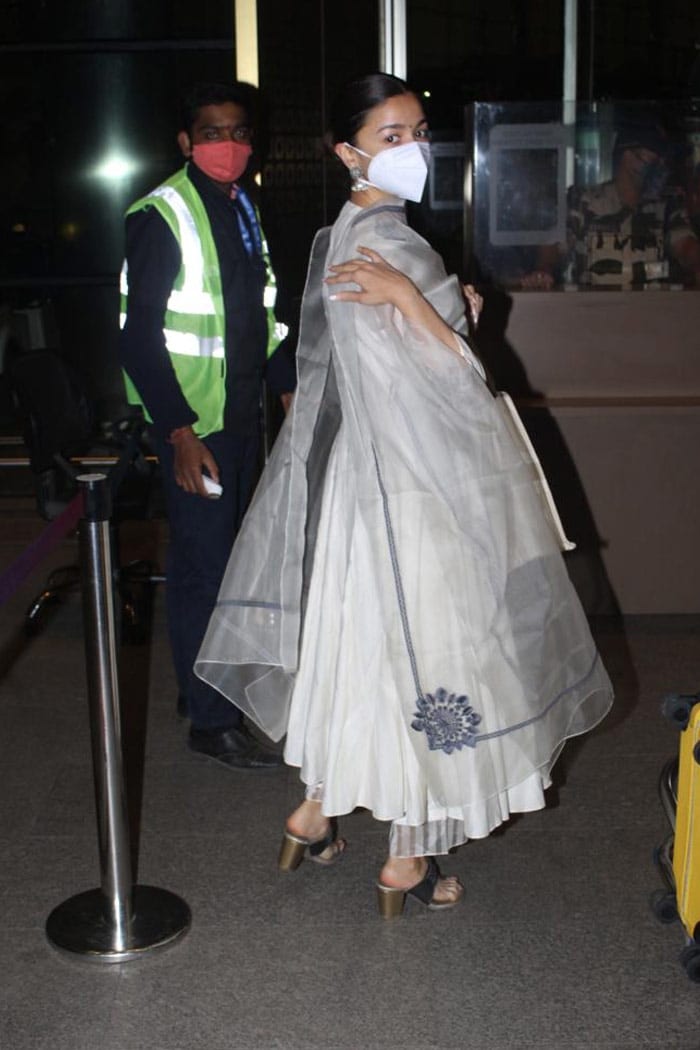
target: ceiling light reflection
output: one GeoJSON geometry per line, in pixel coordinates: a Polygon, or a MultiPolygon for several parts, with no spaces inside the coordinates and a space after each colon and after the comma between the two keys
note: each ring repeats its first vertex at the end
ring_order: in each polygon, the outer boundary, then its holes
{"type": "Polygon", "coordinates": [[[101,163],[96,166],[93,173],[97,177],[105,181],[112,182],[118,182],[128,178],[134,174],[138,169],[138,165],[130,158],[126,155],[118,152],[114,152],[105,157],[101,163]]]}

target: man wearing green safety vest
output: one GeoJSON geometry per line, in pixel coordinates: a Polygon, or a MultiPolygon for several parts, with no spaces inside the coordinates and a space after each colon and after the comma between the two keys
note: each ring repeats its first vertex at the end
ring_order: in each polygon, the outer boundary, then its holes
{"type": "Polygon", "coordinates": [[[248,503],[257,473],[262,378],[288,404],[295,381],[293,364],[280,345],[287,332],[274,317],[275,281],[257,211],[240,184],[252,152],[251,97],[248,85],[199,84],[186,99],[178,141],[186,166],[127,209],[126,257],[122,272],[120,352],[129,402],[141,405],[151,426],[162,469],[169,523],[166,591],[170,637],[181,705],[190,718],[189,749],[237,770],[260,772],[279,767],[282,756],[264,747],[248,730],[238,709],[193,674],[193,664],[209,620],[234,539],[248,503]],[[212,499],[212,483],[221,489],[212,499]]]}

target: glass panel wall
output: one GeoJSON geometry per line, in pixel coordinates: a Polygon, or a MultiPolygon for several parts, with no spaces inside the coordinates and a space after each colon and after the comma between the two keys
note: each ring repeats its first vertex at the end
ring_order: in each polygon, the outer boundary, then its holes
{"type": "MultiPolygon", "coordinates": [[[[483,242],[483,226],[473,230],[469,219],[471,178],[464,160],[465,116],[469,126],[466,156],[471,164],[473,102],[505,106],[511,114],[498,123],[543,124],[562,122],[561,102],[564,46],[563,0],[406,0],[408,80],[424,96],[433,134],[435,161],[431,181],[433,198],[412,211],[411,219],[442,253],[449,268],[476,279],[489,274],[516,288],[528,254],[528,244],[502,243],[507,232],[502,229],[499,245],[483,242]],[[445,179],[454,185],[466,169],[468,183],[461,195],[462,216],[456,196],[444,197],[445,179]],[[479,265],[475,267],[470,248],[481,234],[479,265]],[[519,105],[531,101],[533,108],[518,114],[519,105]],[[542,98],[555,101],[533,105],[542,98]]],[[[559,178],[554,154],[540,141],[539,152],[527,154],[531,178],[550,186],[539,207],[561,209],[561,194],[570,186],[609,179],[616,122],[623,100],[661,99],[661,122],[683,156],[673,155],[667,180],[682,188],[691,226],[696,227],[698,176],[689,156],[698,150],[695,111],[700,94],[700,62],[696,42],[700,37],[700,8],[688,0],[672,0],[660,6],[655,0],[608,0],[604,3],[579,4],[577,59],[579,114],[592,119],[579,121],[574,140],[567,145],[564,182],[553,199],[551,180],[559,178]],[[576,173],[569,172],[573,154],[576,173]]],[[[508,151],[500,150],[500,205],[494,197],[493,207],[503,207],[508,184],[502,164],[519,165],[514,143],[508,151]]],[[[558,263],[555,275],[559,286],[579,282],[558,263]]],[[[488,187],[482,177],[474,203],[482,209],[488,187]]],[[[687,284],[687,278],[672,265],[668,282],[687,284]]],[[[475,223],[485,222],[483,212],[475,223]]]]}
{"type": "Polygon", "coordinates": [[[378,68],[379,13],[377,0],[355,0],[351,8],[318,0],[299,0],[292,6],[285,0],[258,0],[260,76],[265,98],[268,122],[262,183],[263,217],[280,288],[277,310],[279,317],[294,328],[304,284],[310,245],[317,229],[333,221],[347,195],[347,179],[342,165],[324,147],[323,138],[328,126],[328,111],[334,95],[345,81],[378,68]]]}
{"type": "Polygon", "coordinates": [[[467,228],[479,279],[506,287],[546,290],[697,288],[700,284],[700,210],[697,203],[700,168],[700,109],[691,103],[646,102],[577,104],[547,103],[476,103],[473,108],[473,137],[467,152],[473,159],[473,211],[467,228]]]}
{"type": "Polygon", "coordinates": [[[475,99],[540,98],[556,97],[561,90],[563,67],[563,0],[406,0],[408,79],[418,88],[430,90],[434,126],[461,128],[462,105],[475,99]]]}
{"type": "Polygon", "coordinates": [[[562,0],[406,0],[408,81],[422,96],[431,127],[433,157],[428,194],[419,207],[409,207],[409,220],[440,252],[449,271],[470,274],[464,259],[465,160],[464,107],[475,100],[555,97],[561,89],[563,66],[562,50],[563,10],[562,0]]]}
{"type": "MultiPolygon", "coordinates": [[[[100,414],[113,417],[123,406],[121,381],[116,361],[119,271],[123,249],[123,212],[129,203],[172,173],[183,162],[176,143],[181,95],[197,80],[231,80],[235,75],[234,1],[151,0],[147,5],[133,0],[67,0],[59,5],[36,0],[0,0],[0,128],[5,148],[0,183],[0,348],[10,325],[14,342],[26,348],[48,345],[57,348],[85,376],[100,414]]],[[[258,22],[262,107],[258,152],[263,179],[261,195],[264,221],[279,279],[281,319],[293,324],[304,281],[309,248],[315,230],[334,219],[346,189],[342,167],[322,151],[329,100],[342,80],[378,67],[379,18],[377,0],[357,0],[350,9],[321,0],[258,0],[258,22]]]]}
{"type": "Polygon", "coordinates": [[[116,351],[118,304],[118,276],[123,250],[123,211],[130,202],[171,173],[182,162],[176,144],[181,93],[197,79],[230,79],[234,72],[233,7],[206,0],[195,6],[180,0],[157,0],[145,6],[119,0],[104,5],[71,0],[59,5],[1,0],[0,125],[5,148],[0,193],[0,308],[3,314],[3,343],[24,349],[48,346],[59,350],[82,374],[95,401],[98,415],[113,418],[123,405],[116,351]]]}

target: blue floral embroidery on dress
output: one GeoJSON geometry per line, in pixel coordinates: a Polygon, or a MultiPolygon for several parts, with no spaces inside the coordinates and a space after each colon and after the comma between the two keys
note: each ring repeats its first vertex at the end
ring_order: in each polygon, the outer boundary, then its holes
{"type": "Polygon", "coordinates": [[[418,710],[412,723],[412,728],[426,733],[430,750],[442,750],[449,755],[455,750],[460,750],[465,746],[474,748],[476,744],[476,728],[481,721],[481,715],[473,710],[466,695],[459,696],[440,687],[434,694],[428,694],[417,699],[418,710]]]}

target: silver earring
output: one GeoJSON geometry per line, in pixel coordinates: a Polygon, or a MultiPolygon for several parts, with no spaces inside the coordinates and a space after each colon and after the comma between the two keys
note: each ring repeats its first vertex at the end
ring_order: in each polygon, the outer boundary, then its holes
{"type": "Polygon", "coordinates": [[[366,190],[369,185],[365,179],[364,179],[362,170],[358,165],[354,165],[348,169],[351,177],[351,190],[354,192],[362,192],[366,190]]]}

